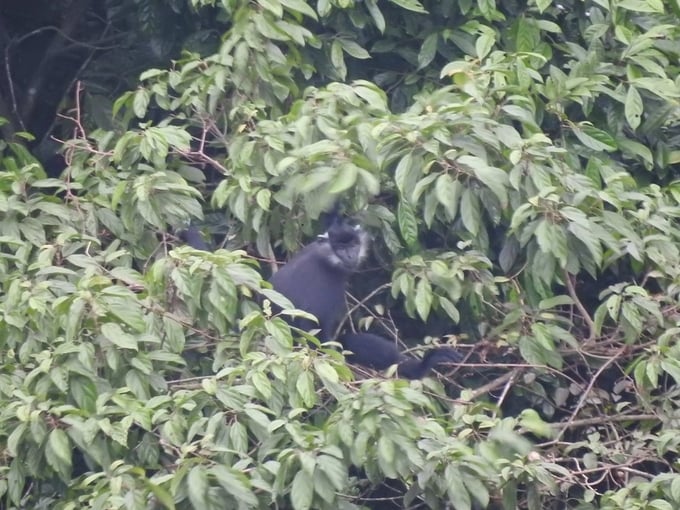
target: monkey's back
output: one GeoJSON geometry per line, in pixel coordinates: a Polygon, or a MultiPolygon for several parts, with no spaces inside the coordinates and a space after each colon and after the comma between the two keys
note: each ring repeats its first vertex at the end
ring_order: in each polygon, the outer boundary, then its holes
{"type": "Polygon", "coordinates": [[[297,319],[292,325],[307,330],[320,328],[321,332],[317,335],[322,342],[332,340],[338,324],[345,312],[344,290],[347,277],[346,273],[330,266],[327,257],[327,253],[324,249],[324,241],[318,241],[307,246],[270,278],[274,289],[285,296],[299,309],[312,314],[319,320],[318,325],[308,320],[297,319]]]}

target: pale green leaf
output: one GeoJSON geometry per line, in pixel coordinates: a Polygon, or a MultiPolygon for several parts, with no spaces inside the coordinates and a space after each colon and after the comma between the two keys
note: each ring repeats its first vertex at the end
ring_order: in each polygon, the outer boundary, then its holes
{"type": "Polygon", "coordinates": [[[187,477],[187,487],[191,503],[194,508],[206,508],[208,505],[208,491],[209,485],[206,471],[202,466],[197,465],[190,470],[187,477]]]}
{"type": "Polygon", "coordinates": [[[489,53],[493,47],[495,43],[495,32],[489,30],[485,30],[477,39],[475,45],[477,56],[478,59],[483,60],[489,53]]]}
{"type": "Polygon", "coordinates": [[[446,212],[447,219],[454,220],[456,217],[459,202],[463,189],[462,183],[456,179],[454,179],[448,174],[441,174],[437,179],[435,186],[435,191],[437,199],[444,208],[446,212]]]}
{"type": "Polygon", "coordinates": [[[237,500],[253,507],[257,506],[258,502],[257,498],[249,486],[248,480],[243,473],[221,465],[215,465],[210,468],[210,472],[214,475],[218,483],[237,500]]]}
{"type": "Polygon", "coordinates": [[[632,129],[636,129],[640,124],[643,111],[643,103],[640,95],[636,88],[631,84],[626,95],[625,106],[625,113],[626,119],[632,129]]]}
{"type": "Polygon", "coordinates": [[[614,151],[617,147],[616,141],[609,135],[603,131],[586,124],[573,125],[573,131],[577,138],[587,147],[596,151],[614,151]]]}
{"type": "Polygon", "coordinates": [[[479,231],[482,224],[480,204],[478,199],[470,188],[465,188],[462,195],[461,206],[460,212],[463,224],[465,227],[471,234],[476,235],[479,231]]]}
{"type": "Polygon", "coordinates": [[[291,10],[296,11],[315,20],[318,20],[317,14],[314,10],[309,4],[309,3],[303,0],[279,0],[282,5],[291,10]]]}
{"type": "Polygon", "coordinates": [[[364,0],[365,5],[375,24],[377,29],[383,34],[385,30],[385,20],[383,15],[377,5],[377,0],[364,0]]]}
{"type": "Polygon", "coordinates": [[[422,13],[424,14],[428,12],[424,8],[421,3],[416,0],[388,0],[392,3],[407,10],[412,11],[418,13],[422,13]]]}
{"type": "Polygon", "coordinates": [[[119,324],[115,323],[104,323],[101,327],[101,331],[105,338],[120,348],[129,349],[137,351],[138,349],[137,339],[122,330],[119,324]]]}
{"type": "Polygon", "coordinates": [[[311,507],[314,491],[314,486],[312,477],[303,470],[299,470],[293,480],[291,488],[291,503],[294,509],[295,510],[309,510],[311,507]]]}
{"type": "Polygon", "coordinates": [[[429,281],[425,279],[420,279],[416,286],[415,304],[419,317],[425,322],[427,321],[431,308],[433,300],[432,288],[429,281]]]}

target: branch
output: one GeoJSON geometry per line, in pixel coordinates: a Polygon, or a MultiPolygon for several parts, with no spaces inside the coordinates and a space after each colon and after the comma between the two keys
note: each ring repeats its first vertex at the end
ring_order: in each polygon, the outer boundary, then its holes
{"type": "MultiPolygon", "coordinates": [[[[351,315],[351,314],[359,308],[364,308],[372,314],[372,313],[365,304],[369,300],[377,294],[390,287],[391,285],[390,283],[386,283],[381,285],[375,289],[366,296],[363,299],[359,300],[350,295],[357,303],[349,309],[343,317],[341,321],[335,331],[336,338],[347,320],[351,315]]],[[[392,333],[396,336],[396,332],[392,333]]]]}
{"type": "Polygon", "coordinates": [[[625,346],[617,351],[614,355],[601,366],[591,379],[588,385],[571,415],[568,421],[564,425],[562,429],[557,436],[556,440],[560,439],[575,420],[575,417],[582,408],[594,385],[599,376],[613,363],[618,359],[625,350],[625,346]]]}
{"type": "MultiPolygon", "coordinates": [[[[659,416],[652,414],[633,414],[629,415],[625,415],[613,416],[609,415],[590,418],[577,420],[569,420],[566,424],[566,428],[573,428],[597,425],[601,425],[613,422],[638,421],[655,420],[660,420],[659,416]]],[[[555,428],[564,426],[565,422],[549,423],[548,425],[555,428]]]]}

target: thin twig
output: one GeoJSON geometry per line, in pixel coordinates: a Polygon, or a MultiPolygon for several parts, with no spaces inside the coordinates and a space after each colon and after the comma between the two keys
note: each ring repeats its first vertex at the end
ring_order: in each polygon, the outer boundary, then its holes
{"type": "Polygon", "coordinates": [[[387,288],[389,288],[391,284],[387,283],[381,285],[375,289],[361,300],[359,300],[351,296],[357,303],[349,309],[340,322],[334,333],[335,334],[334,338],[336,338],[342,329],[346,321],[351,315],[355,311],[359,308],[363,308],[368,309],[365,303],[373,297],[387,288]]]}
{"type": "Polygon", "coordinates": [[[601,366],[591,379],[568,420],[564,425],[557,437],[558,440],[563,436],[567,429],[571,428],[571,423],[575,421],[575,418],[582,408],[592,389],[595,383],[599,377],[624,351],[626,347],[622,347],[608,360],[601,366]]]}
{"type": "MultiPolygon", "coordinates": [[[[637,421],[656,420],[660,420],[659,416],[652,414],[632,414],[630,415],[624,415],[614,416],[608,415],[584,419],[568,421],[566,424],[568,428],[584,427],[588,426],[605,424],[615,422],[637,421]]],[[[549,423],[548,426],[556,428],[561,427],[565,425],[564,421],[555,423],[549,423]]],[[[551,441],[550,443],[546,443],[546,445],[554,443],[551,441]]]]}
{"type": "Polygon", "coordinates": [[[520,373],[521,369],[520,368],[516,368],[511,371],[506,373],[484,385],[477,388],[473,390],[466,395],[466,400],[470,401],[475,399],[480,396],[485,394],[511,381],[520,373]]]}

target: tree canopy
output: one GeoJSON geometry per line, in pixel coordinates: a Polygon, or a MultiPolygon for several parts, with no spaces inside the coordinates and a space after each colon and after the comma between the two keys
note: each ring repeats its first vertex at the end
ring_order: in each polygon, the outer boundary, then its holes
{"type": "Polygon", "coordinates": [[[459,0],[234,0],[10,1],[0,5],[0,130],[0,509],[350,509],[354,508],[672,510],[680,505],[680,313],[680,178],[680,7],[658,0],[529,1],[459,0]],[[453,344],[466,355],[463,364],[437,376],[411,382],[348,366],[336,346],[291,329],[272,305],[282,302],[266,281],[272,270],[322,230],[322,216],[338,199],[372,234],[371,256],[349,289],[347,327],[369,329],[417,351],[435,344],[453,344]],[[216,249],[208,252],[185,246],[178,233],[193,224],[216,249]]]}

